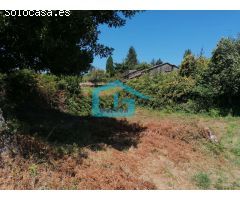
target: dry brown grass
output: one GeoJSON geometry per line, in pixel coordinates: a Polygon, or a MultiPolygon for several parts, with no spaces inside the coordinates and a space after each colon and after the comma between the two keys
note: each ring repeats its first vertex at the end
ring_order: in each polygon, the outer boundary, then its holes
{"type": "MultiPolygon", "coordinates": [[[[82,147],[71,148],[64,153],[41,139],[36,137],[18,134],[13,137],[8,145],[10,145],[12,151],[5,151],[1,153],[0,160],[0,189],[195,189],[197,188],[191,178],[198,172],[203,171],[209,173],[213,182],[218,179],[218,171],[227,176],[230,182],[237,181],[240,177],[238,165],[234,166],[222,153],[214,155],[202,147],[203,144],[209,144],[204,127],[205,123],[197,120],[184,120],[152,116],[141,114],[129,120],[129,124],[138,124],[143,129],[137,129],[137,134],[132,132],[136,129],[125,129],[118,126],[118,131],[114,137],[111,133],[111,142],[106,142],[95,137],[103,137],[102,134],[97,135],[97,130],[94,136],[96,143],[82,147]],[[119,142],[115,137],[119,139],[123,137],[128,140],[134,138],[135,144],[126,148],[118,148],[126,142],[119,142]]],[[[100,131],[103,127],[99,130],[97,126],[104,126],[103,122],[94,127],[100,131]]],[[[212,184],[211,188],[215,188],[212,184]]]]}

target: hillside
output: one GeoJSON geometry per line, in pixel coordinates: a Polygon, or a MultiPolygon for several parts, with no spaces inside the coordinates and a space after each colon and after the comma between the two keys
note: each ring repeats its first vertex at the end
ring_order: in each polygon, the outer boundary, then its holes
{"type": "MultiPolygon", "coordinates": [[[[214,118],[202,115],[170,114],[142,109],[138,109],[136,116],[128,119],[100,119],[77,117],[60,116],[56,114],[56,126],[48,136],[44,138],[17,133],[13,135],[1,135],[1,144],[0,189],[6,189],[199,189],[236,189],[240,189],[239,130],[240,119],[236,117],[214,118]],[[73,129],[77,131],[71,145],[70,140],[62,141],[51,141],[50,137],[54,138],[54,134],[62,133],[67,130],[66,135],[70,133],[73,129]],[[82,145],[78,145],[77,134],[84,133],[86,142],[82,145]],[[217,142],[211,141],[208,136],[208,127],[217,136],[217,142]],[[78,127],[82,127],[81,132],[78,127]]],[[[48,120],[45,115],[42,120],[48,120]]]]}

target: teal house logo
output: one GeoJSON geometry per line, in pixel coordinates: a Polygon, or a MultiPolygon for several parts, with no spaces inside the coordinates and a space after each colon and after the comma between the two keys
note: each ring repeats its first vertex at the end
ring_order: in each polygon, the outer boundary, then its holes
{"type": "Polygon", "coordinates": [[[148,99],[150,98],[146,96],[137,91],[130,87],[124,84],[121,81],[117,80],[116,81],[106,84],[106,85],[95,88],[92,93],[92,116],[99,117],[128,117],[134,115],[135,111],[135,103],[134,99],[128,98],[123,98],[121,103],[127,105],[127,109],[125,110],[118,108],[119,102],[119,92],[114,93],[113,96],[114,97],[113,104],[113,110],[101,109],[100,106],[100,93],[107,90],[115,88],[121,88],[122,90],[143,99],[148,99]]]}

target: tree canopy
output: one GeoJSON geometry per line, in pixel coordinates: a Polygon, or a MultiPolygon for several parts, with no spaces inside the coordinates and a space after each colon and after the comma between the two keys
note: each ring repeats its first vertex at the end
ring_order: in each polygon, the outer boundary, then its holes
{"type": "Polygon", "coordinates": [[[109,27],[120,27],[125,25],[127,18],[130,18],[137,12],[133,11],[71,11],[71,16],[62,16],[54,17],[44,16],[40,17],[36,16],[15,16],[8,17],[4,15],[4,11],[0,11],[0,72],[9,72],[16,69],[29,68],[38,71],[49,71],[56,74],[78,74],[89,69],[95,55],[102,57],[108,56],[112,53],[113,49],[98,43],[98,37],[100,33],[98,29],[99,25],[105,24],[109,27]]]}
{"type": "Polygon", "coordinates": [[[219,42],[216,48],[213,52],[212,58],[207,71],[205,75],[205,84],[212,89],[210,91],[220,99],[222,98],[225,104],[230,106],[234,103],[238,105],[240,97],[240,39],[223,38],[219,42]]]}

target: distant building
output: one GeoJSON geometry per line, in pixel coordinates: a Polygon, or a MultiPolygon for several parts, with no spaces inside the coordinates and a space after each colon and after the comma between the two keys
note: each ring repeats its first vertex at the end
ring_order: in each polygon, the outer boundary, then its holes
{"type": "Polygon", "coordinates": [[[162,63],[164,64],[157,65],[152,67],[148,69],[140,70],[130,70],[125,73],[124,72],[123,78],[126,79],[131,79],[142,76],[142,75],[147,74],[153,75],[157,74],[161,72],[163,73],[167,73],[178,69],[178,67],[172,64],[168,63],[162,63]]]}

